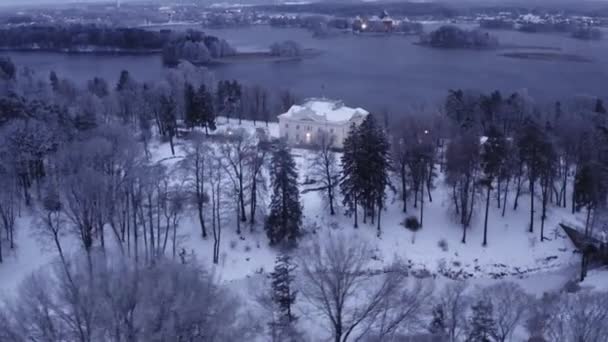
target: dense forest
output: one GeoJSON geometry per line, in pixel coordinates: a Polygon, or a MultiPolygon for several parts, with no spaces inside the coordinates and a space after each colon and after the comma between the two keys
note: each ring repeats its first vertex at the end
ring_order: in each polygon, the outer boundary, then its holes
{"type": "Polygon", "coordinates": [[[327,215],[338,215],[337,207],[341,205],[356,227],[368,222],[382,239],[385,209],[394,201],[407,216],[406,229],[425,229],[424,204],[434,200],[440,173],[450,194],[449,210],[465,244],[479,243],[491,250],[494,234],[486,223],[483,242],[466,239],[472,215],[487,215],[489,205],[530,215],[529,231],[542,243],[547,237],[544,224],[552,205],[586,214],[585,234],[592,235],[600,229],[594,214],[604,207],[608,185],[608,114],[601,98],[580,98],[541,105],[522,92],[511,94],[450,90],[437,113],[416,111],[397,119],[370,115],[358,126],[352,126],[341,151],[334,149],[331,135],[322,139],[310,150],[311,168],[299,170],[291,147],[259,130],[247,131],[241,123],[247,119],[263,128],[298,100],[290,91],[275,93],[234,80],[215,82],[206,70],[183,62],[158,82],[141,83],[124,70],[115,85],[96,77],[81,87],[55,73],[41,77],[0,58],[0,242],[0,258],[18,249],[14,237],[26,231],[17,224],[19,215],[31,215],[37,224],[34,228],[41,239],[58,253],[57,262],[27,278],[14,297],[0,305],[0,340],[20,342],[42,338],[46,341],[170,340],[235,341],[260,339],[306,341],[308,332],[297,322],[307,318],[299,309],[304,309],[337,342],[423,334],[454,341],[510,341],[515,332],[537,340],[596,342],[607,336],[608,294],[585,291],[572,282],[561,291],[534,298],[516,283],[500,280],[485,288],[473,288],[456,275],[444,274],[450,283],[435,290],[432,277],[415,276],[400,259],[371,272],[378,259],[370,242],[339,235],[305,234],[299,175],[308,173],[328,202],[327,215]],[[244,238],[261,230],[280,255],[272,272],[254,279],[260,290],[249,304],[238,298],[214,277],[210,264],[221,265],[222,243],[228,228],[244,238]],[[180,224],[190,213],[194,217],[199,240],[213,240],[213,258],[204,262],[180,247],[180,224]],[[165,142],[175,163],[165,164],[153,158],[154,146],[165,142]],[[230,131],[214,132],[219,121],[233,120],[230,131]],[[67,251],[65,236],[77,241],[78,251],[67,251]],[[541,198],[541,208],[534,208],[534,198],[541,198]],[[524,192],[530,193],[530,203],[523,203],[524,192]]]}
{"type": "Polygon", "coordinates": [[[207,64],[213,59],[236,54],[236,50],[224,40],[198,31],[190,30],[183,32],[167,30],[154,31],[134,28],[113,28],[93,25],[35,26],[20,26],[0,29],[0,48],[4,49],[53,51],[64,52],[86,52],[141,53],[155,53],[162,52],[164,62],[174,66],[182,59],[197,64],[207,64]]]}
{"type": "Polygon", "coordinates": [[[420,40],[420,44],[438,48],[462,48],[475,49],[496,48],[498,45],[498,39],[486,32],[478,30],[467,30],[451,25],[445,25],[427,34],[421,35],[420,40]]]}

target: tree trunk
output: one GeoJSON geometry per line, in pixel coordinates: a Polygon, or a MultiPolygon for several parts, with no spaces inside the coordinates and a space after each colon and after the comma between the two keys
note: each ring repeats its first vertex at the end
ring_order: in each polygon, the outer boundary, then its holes
{"type": "Polygon", "coordinates": [[[402,191],[403,211],[405,214],[407,211],[407,190],[406,177],[406,173],[405,164],[402,164],[400,170],[401,179],[402,191]]]}
{"type": "Polygon", "coordinates": [[[171,133],[169,133],[169,140],[172,156],[175,156],[175,151],[174,147],[173,134],[171,133]]]}
{"type": "Polygon", "coordinates": [[[516,194],[515,196],[513,210],[517,210],[518,205],[518,201],[521,191],[522,178],[523,168],[523,164],[520,164],[519,169],[519,171],[517,177],[517,181],[516,194]]]}
{"type": "Polygon", "coordinates": [[[491,186],[489,185],[487,186],[486,201],[485,213],[484,226],[484,230],[483,241],[482,246],[487,246],[487,234],[488,224],[489,208],[490,202],[491,186]]]}
{"type": "Polygon", "coordinates": [[[255,214],[257,203],[257,178],[255,174],[254,175],[252,179],[251,195],[250,210],[250,221],[251,229],[253,232],[253,227],[255,223],[255,214]]]}
{"type": "Polygon", "coordinates": [[[530,225],[529,232],[532,233],[534,229],[534,209],[535,185],[533,180],[530,180],[530,225]]]}
{"type": "Polygon", "coordinates": [[[357,204],[357,200],[355,197],[354,204],[354,228],[358,228],[358,215],[357,204]]]}
{"type": "Polygon", "coordinates": [[[584,229],[585,236],[588,236],[589,234],[589,225],[591,213],[591,206],[587,206],[587,212],[585,224],[585,231],[584,229]]]}
{"type": "Polygon", "coordinates": [[[501,195],[502,183],[500,178],[498,178],[497,181],[497,191],[496,195],[497,201],[497,208],[500,209],[501,207],[501,195]]]}
{"type": "Polygon", "coordinates": [[[380,237],[381,235],[381,216],[382,206],[381,201],[378,201],[378,209],[377,226],[377,236],[380,237]]]}
{"type": "MultiPolygon", "coordinates": [[[[423,223],[424,205],[424,188],[423,186],[422,191],[420,205],[420,228],[422,228],[423,223]]],[[[415,235],[415,232],[414,233],[415,235]]]]}
{"type": "MultiPolygon", "coordinates": [[[[244,197],[243,180],[242,169],[241,167],[241,172],[239,172],[239,199],[241,214],[240,212],[241,219],[240,217],[241,222],[245,222],[247,221],[244,197]]],[[[240,230],[239,233],[240,235],[240,230]]]]}
{"type": "Polygon", "coordinates": [[[510,178],[507,178],[507,181],[504,187],[503,203],[502,210],[502,217],[504,217],[505,216],[506,206],[507,201],[510,178]]]}

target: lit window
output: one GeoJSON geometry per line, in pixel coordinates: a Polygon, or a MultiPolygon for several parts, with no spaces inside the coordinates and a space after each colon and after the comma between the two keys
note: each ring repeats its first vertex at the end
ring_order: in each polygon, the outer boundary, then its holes
{"type": "Polygon", "coordinates": [[[312,133],[308,132],[306,134],[306,142],[309,143],[310,143],[311,139],[311,134],[312,133]]]}

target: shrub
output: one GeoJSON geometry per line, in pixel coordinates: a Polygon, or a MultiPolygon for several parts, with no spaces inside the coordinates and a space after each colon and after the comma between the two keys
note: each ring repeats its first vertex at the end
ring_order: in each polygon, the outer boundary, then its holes
{"type": "Polygon", "coordinates": [[[443,238],[439,240],[438,243],[439,248],[444,252],[447,252],[448,250],[448,244],[446,239],[443,238]]]}
{"type": "Polygon", "coordinates": [[[413,232],[417,232],[421,227],[420,223],[417,218],[416,216],[410,216],[405,219],[404,226],[409,230],[413,232]]]}

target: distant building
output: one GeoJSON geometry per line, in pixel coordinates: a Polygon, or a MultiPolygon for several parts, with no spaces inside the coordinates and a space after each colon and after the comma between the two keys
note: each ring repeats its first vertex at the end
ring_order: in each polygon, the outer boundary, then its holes
{"type": "Polygon", "coordinates": [[[325,99],[314,99],[308,99],[303,105],[294,105],[285,113],[278,116],[280,137],[285,139],[289,144],[299,146],[313,145],[317,142],[320,135],[324,132],[333,137],[334,141],[334,147],[342,149],[344,140],[348,134],[351,124],[359,125],[369,113],[365,110],[361,108],[351,108],[346,106],[340,101],[325,99]]]}

